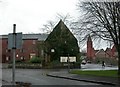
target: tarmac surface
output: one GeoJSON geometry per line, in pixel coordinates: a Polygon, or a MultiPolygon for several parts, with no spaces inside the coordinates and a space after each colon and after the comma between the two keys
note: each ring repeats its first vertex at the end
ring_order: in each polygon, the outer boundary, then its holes
{"type": "MultiPolygon", "coordinates": [[[[66,79],[80,81],[86,82],[95,83],[103,85],[104,86],[101,86],[97,85],[96,87],[120,87],[119,83],[120,85],[120,80],[118,78],[104,77],[92,76],[84,75],[80,75],[72,74],[68,73],[68,72],[67,68],[66,70],[56,70],[45,74],[48,75],[46,76],[52,77],[66,79]]],[[[87,65],[82,65],[82,69],[80,70],[115,70],[119,68],[115,66],[109,67],[106,66],[105,68],[101,68],[101,65],[91,64],[85,64],[87,65]]],[[[0,84],[1,82],[5,84],[9,85],[12,84],[4,80],[1,80],[1,77],[0,80],[0,84]]],[[[85,86],[88,87],[94,87],[96,86],[85,86]]],[[[76,86],[70,86],[73,87],[78,87],[76,86]]],[[[55,86],[50,86],[53,87],[55,86]]],[[[82,87],[81,85],[80,87],[82,87]]]]}

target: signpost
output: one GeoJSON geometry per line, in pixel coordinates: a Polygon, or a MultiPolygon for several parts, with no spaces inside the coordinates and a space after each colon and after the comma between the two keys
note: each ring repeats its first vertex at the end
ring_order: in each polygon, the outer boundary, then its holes
{"type": "Polygon", "coordinates": [[[13,53],[13,62],[12,75],[12,82],[14,86],[15,84],[15,64],[16,52],[15,54],[16,50],[16,49],[20,49],[22,45],[22,33],[16,33],[16,24],[13,24],[13,33],[10,33],[8,36],[8,49],[12,49],[13,53]]]}
{"type": "Polygon", "coordinates": [[[68,57],[60,57],[60,62],[67,62],[68,64],[68,72],[70,72],[70,62],[76,62],[76,57],[75,56],[71,57],[68,55],[68,57]]]}

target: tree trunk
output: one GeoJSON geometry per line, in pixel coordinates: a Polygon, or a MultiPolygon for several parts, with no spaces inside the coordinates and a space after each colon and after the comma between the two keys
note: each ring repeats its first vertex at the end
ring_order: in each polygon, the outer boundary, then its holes
{"type": "Polygon", "coordinates": [[[118,56],[118,87],[120,87],[120,45],[116,46],[119,48],[117,48],[118,56]]]}
{"type": "Polygon", "coordinates": [[[120,77],[120,44],[118,44],[114,43],[116,48],[116,50],[118,53],[118,77],[120,77]]]}
{"type": "Polygon", "coordinates": [[[120,76],[120,49],[118,52],[118,76],[120,76]]]}

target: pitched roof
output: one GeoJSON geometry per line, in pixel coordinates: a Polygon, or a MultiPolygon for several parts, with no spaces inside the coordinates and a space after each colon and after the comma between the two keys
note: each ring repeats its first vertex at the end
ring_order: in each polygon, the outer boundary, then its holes
{"type": "Polygon", "coordinates": [[[106,52],[112,51],[110,50],[112,49],[107,47],[105,51],[106,52]]]}
{"type": "Polygon", "coordinates": [[[89,34],[87,42],[88,41],[92,41],[91,36],[89,34]]]}
{"type": "MultiPolygon", "coordinates": [[[[41,41],[41,40],[45,41],[48,36],[48,34],[23,34],[22,39],[37,39],[41,41]]],[[[4,38],[2,39],[8,38],[8,35],[0,35],[0,38],[4,38]]]]}
{"type": "Polygon", "coordinates": [[[46,40],[49,38],[50,39],[55,36],[59,36],[58,35],[61,37],[64,37],[66,35],[67,36],[71,35],[75,38],[73,39],[76,39],[74,35],[72,33],[64,23],[61,19],[59,22],[55,27],[46,40]]]}
{"type": "Polygon", "coordinates": [[[94,54],[96,55],[100,53],[103,52],[105,53],[106,52],[102,49],[99,50],[99,51],[94,54]]]}
{"type": "Polygon", "coordinates": [[[48,38],[48,34],[23,34],[23,39],[33,39],[44,40],[42,41],[46,40],[47,36],[48,38]]]}

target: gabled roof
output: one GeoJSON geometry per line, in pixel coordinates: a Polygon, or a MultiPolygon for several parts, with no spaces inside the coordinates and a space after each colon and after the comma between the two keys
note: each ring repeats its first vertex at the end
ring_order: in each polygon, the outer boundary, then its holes
{"type": "Polygon", "coordinates": [[[100,50],[94,50],[95,54],[100,50]]]}
{"type": "Polygon", "coordinates": [[[50,39],[54,37],[54,36],[58,36],[59,34],[60,37],[64,37],[65,35],[68,36],[70,35],[74,37],[74,39],[76,39],[74,35],[72,33],[64,23],[61,19],[59,22],[55,27],[46,40],[49,38],[50,39]]]}
{"type": "Polygon", "coordinates": [[[104,52],[104,53],[106,52],[102,49],[99,50],[99,51],[94,54],[96,55],[100,53],[100,52],[104,52]]]}
{"type": "Polygon", "coordinates": [[[111,48],[106,48],[105,52],[107,52],[111,51],[111,48]]]}

